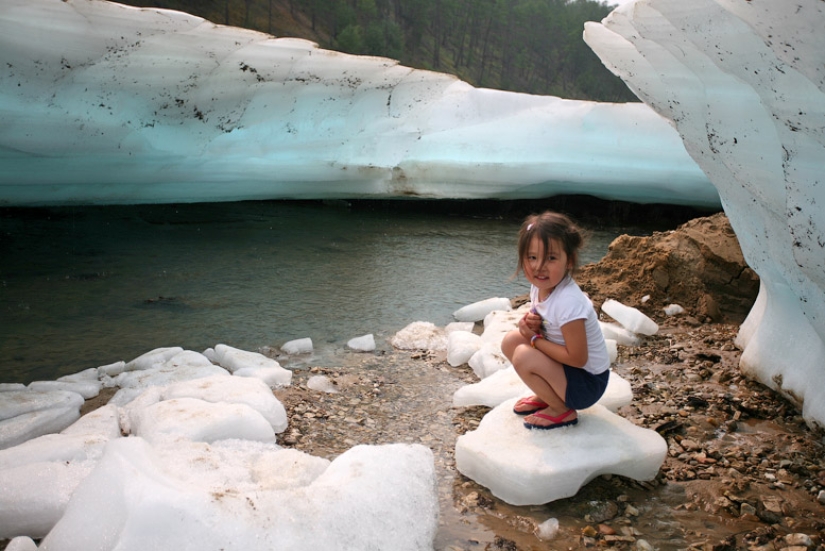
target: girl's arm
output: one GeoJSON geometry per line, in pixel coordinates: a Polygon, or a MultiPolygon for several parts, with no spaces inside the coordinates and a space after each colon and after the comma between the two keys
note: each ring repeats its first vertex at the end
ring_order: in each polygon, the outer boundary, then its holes
{"type": "Polygon", "coordinates": [[[565,341],[564,345],[556,344],[542,338],[538,338],[533,341],[535,348],[539,350],[555,361],[574,367],[582,367],[587,363],[588,357],[588,346],[584,319],[577,319],[569,322],[561,327],[561,331],[565,341]]]}

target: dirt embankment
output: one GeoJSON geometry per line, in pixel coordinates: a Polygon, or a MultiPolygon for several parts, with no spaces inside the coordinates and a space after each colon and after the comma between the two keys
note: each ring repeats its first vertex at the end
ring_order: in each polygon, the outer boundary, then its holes
{"type": "Polygon", "coordinates": [[[687,316],[699,322],[718,322],[741,323],[751,308],[758,292],[759,280],[755,272],[747,266],[737,239],[724,212],[712,216],[691,220],[672,231],[655,233],[648,237],[621,235],[610,245],[607,255],[599,263],[582,266],[575,279],[599,308],[604,301],[611,298],[637,308],[658,322],[665,317],[663,307],[676,303],[683,307],[687,316]]]}

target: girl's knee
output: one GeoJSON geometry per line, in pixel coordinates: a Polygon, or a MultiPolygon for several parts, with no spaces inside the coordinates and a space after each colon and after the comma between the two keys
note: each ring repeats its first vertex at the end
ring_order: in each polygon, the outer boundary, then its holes
{"type": "Polygon", "coordinates": [[[519,344],[526,342],[524,338],[518,330],[512,330],[505,335],[501,343],[501,348],[506,357],[512,361],[513,355],[516,348],[519,344]]]}

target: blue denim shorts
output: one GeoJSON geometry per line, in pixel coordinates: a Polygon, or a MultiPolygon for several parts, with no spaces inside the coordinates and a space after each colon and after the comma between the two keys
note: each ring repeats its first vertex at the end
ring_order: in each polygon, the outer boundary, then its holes
{"type": "Polygon", "coordinates": [[[565,403],[568,408],[575,409],[584,409],[593,405],[601,398],[605,391],[608,383],[610,373],[609,369],[597,375],[592,374],[583,369],[569,366],[563,365],[567,381],[567,387],[565,399],[565,403]]]}

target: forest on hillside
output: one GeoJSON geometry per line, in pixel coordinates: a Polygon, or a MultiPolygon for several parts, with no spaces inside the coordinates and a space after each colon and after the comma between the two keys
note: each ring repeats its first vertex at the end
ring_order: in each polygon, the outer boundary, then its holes
{"type": "Polygon", "coordinates": [[[608,71],[584,42],[582,36],[585,21],[599,21],[611,11],[612,4],[592,0],[120,0],[131,5],[175,9],[205,18],[215,23],[248,28],[274,35],[305,38],[318,43],[321,47],[350,53],[382,56],[396,59],[406,66],[450,73],[475,86],[576,99],[616,102],[638,101],[621,80],[608,71]]]}

